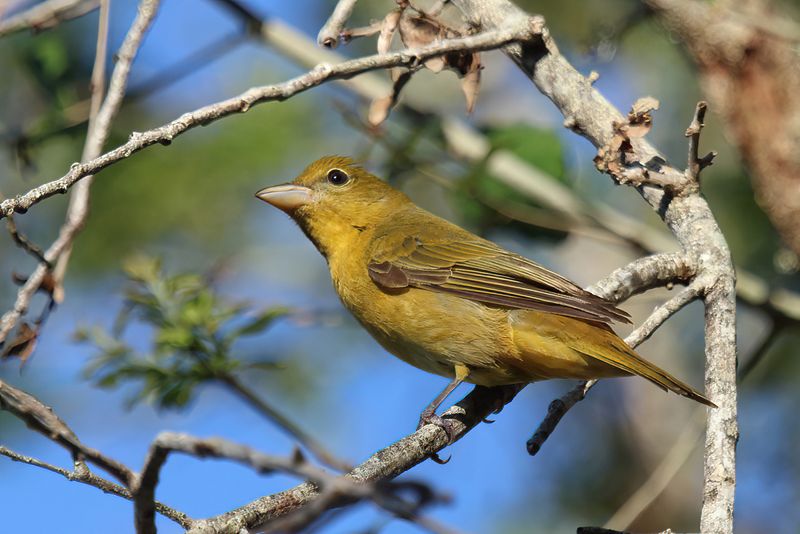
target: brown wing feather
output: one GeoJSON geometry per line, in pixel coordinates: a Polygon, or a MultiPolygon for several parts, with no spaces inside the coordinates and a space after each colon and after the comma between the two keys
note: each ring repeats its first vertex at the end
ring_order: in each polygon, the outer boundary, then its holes
{"type": "Polygon", "coordinates": [[[609,323],[613,321],[630,322],[627,314],[604,299],[584,290],[567,279],[521,256],[506,251],[487,241],[459,236],[458,239],[432,239],[426,242],[420,237],[406,238],[395,247],[387,246],[390,240],[384,240],[379,254],[375,254],[368,266],[369,275],[375,283],[387,289],[415,287],[454,294],[468,299],[509,308],[537,310],[599,323],[609,323]]]}

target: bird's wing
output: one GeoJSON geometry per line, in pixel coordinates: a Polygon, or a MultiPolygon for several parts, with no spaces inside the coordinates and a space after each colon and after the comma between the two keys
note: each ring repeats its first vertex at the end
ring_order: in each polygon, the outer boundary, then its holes
{"type": "Polygon", "coordinates": [[[412,287],[453,294],[475,301],[515,309],[531,309],[606,324],[613,321],[630,322],[628,314],[604,299],[586,291],[565,278],[521,256],[509,252],[490,242],[478,238],[464,233],[447,238],[433,237],[426,239],[423,234],[399,239],[379,239],[372,251],[368,267],[370,277],[379,286],[388,290],[412,287]]]}

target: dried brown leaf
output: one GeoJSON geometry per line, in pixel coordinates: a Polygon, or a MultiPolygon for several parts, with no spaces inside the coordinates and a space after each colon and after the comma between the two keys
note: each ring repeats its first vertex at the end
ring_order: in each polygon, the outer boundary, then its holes
{"type": "Polygon", "coordinates": [[[658,110],[660,106],[660,102],[656,99],[648,96],[649,97],[643,97],[637,100],[632,106],[631,115],[635,115],[637,116],[647,114],[653,111],[658,110]]]}
{"type": "MultiPolygon", "coordinates": [[[[53,275],[49,270],[44,276],[41,283],[37,289],[37,291],[41,291],[46,293],[58,303],[63,302],[63,286],[53,275]]],[[[13,271],[11,275],[13,282],[17,285],[23,285],[27,282],[28,278],[13,271]]]]}
{"type": "Polygon", "coordinates": [[[441,25],[432,19],[428,19],[418,16],[402,16],[399,22],[398,29],[401,40],[406,47],[411,48],[422,47],[430,44],[443,37],[443,29],[441,25]]]}
{"type": "Polygon", "coordinates": [[[393,95],[388,95],[386,96],[374,99],[371,103],[368,112],[367,119],[370,125],[376,126],[384,122],[388,116],[393,105],[393,95]]]}
{"type": "Polygon", "coordinates": [[[367,119],[370,125],[377,126],[386,120],[392,108],[397,103],[402,89],[411,78],[413,71],[405,70],[407,71],[401,71],[394,83],[391,94],[386,96],[377,98],[373,100],[370,106],[367,119]]]}
{"type": "MultiPolygon", "coordinates": [[[[413,48],[426,46],[431,44],[438,40],[445,38],[446,29],[440,23],[434,19],[428,18],[421,16],[402,16],[398,25],[398,33],[403,44],[408,48],[413,48]]],[[[436,73],[441,72],[446,66],[446,59],[442,56],[428,59],[423,63],[426,68],[436,73]]]]}
{"type": "Polygon", "coordinates": [[[645,136],[651,129],[653,120],[652,115],[652,111],[657,110],[660,105],[659,101],[652,97],[644,97],[637,100],[633,105],[628,117],[628,125],[625,130],[629,138],[640,138],[645,136]]]}
{"type": "Polygon", "coordinates": [[[468,70],[461,80],[461,87],[466,99],[467,112],[472,113],[476,103],[480,86],[482,66],[481,65],[479,53],[474,53],[468,70]]]}
{"type": "Polygon", "coordinates": [[[28,359],[35,349],[38,341],[38,327],[32,327],[26,322],[22,322],[19,327],[16,335],[8,344],[2,354],[3,358],[16,357],[23,363],[28,359]]]}
{"type": "Polygon", "coordinates": [[[402,14],[402,10],[393,10],[386,15],[383,20],[381,26],[380,33],[377,40],[377,52],[381,54],[389,53],[392,41],[402,14]]]}

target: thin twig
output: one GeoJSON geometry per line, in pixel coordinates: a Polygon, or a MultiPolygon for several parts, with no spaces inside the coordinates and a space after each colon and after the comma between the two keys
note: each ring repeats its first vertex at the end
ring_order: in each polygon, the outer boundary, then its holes
{"type": "Polygon", "coordinates": [[[533,456],[537,454],[546,440],[547,440],[565,414],[577,403],[584,399],[589,390],[594,386],[597,380],[592,380],[582,381],[561,397],[552,401],[548,407],[547,414],[534,433],[531,438],[527,441],[526,446],[529,455],[533,456]]]}
{"type": "MultiPolygon", "coordinates": [[[[0,445],[0,454],[9,458],[14,461],[42,468],[51,472],[56,473],[70,480],[94,487],[106,493],[115,495],[130,500],[134,499],[128,489],[120,485],[105,479],[91,472],[77,469],[71,471],[13,451],[4,446],[0,445]]],[[[185,514],[157,501],[154,506],[157,512],[187,529],[191,527],[193,521],[185,514]]]]}
{"type": "Polygon", "coordinates": [[[702,170],[711,164],[714,158],[717,154],[713,151],[702,157],[699,157],[699,149],[700,135],[704,124],[704,120],[707,109],[707,103],[703,101],[699,101],[696,106],[695,113],[691,122],[684,135],[689,138],[688,150],[687,167],[685,174],[687,178],[693,181],[697,181],[702,170]]]}
{"type": "Polygon", "coordinates": [[[10,412],[19,419],[26,423],[29,428],[42,434],[52,441],[67,449],[78,459],[84,458],[104,469],[128,486],[135,475],[127,466],[82,443],[68,425],[56,415],[52,408],[45,405],[35,397],[0,380],[0,409],[10,412]]]}
{"type": "MultiPolygon", "coordinates": [[[[160,0],[141,0],[136,17],[130,28],[117,55],[117,63],[110,80],[108,94],[100,107],[94,120],[90,120],[82,159],[96,161],[109,135],[112,119],[116,116],[124,96],[131,65],[147,30],[155,17],[160,0]]],[[[89,204],[89,190],[92,172],[86,172],[81,177],[86,179],[83,185],[77,189],[71,197],[65,221],[56,240],[50,246],[44,256],[48,263],[60,261],[61,265],[56,264],[56,270],[61,272],[62,276],[67,264],[69,251],[76,236],[82,228],[88,214],[89,204]],[[65,251],[65,260],[59,260],[65,251]]],[[[49,270],[47,263],[40,263],[19,290],[13,308],[5,313],[0,320],[0,342],[4,341],[21,316],[26,313],[31,299],[42,283],[49,270]]],[[[100,18],[100,34],[104,33],[104,17],[100,18]]],[[[93,100],[101,97],[101,92],[93,92],[93,100]]],[[[98,38],[98,52],[105,47],[98,38]]],[[[54,299],[60,296],[54,292],[54,299]]],[[[93,91],[97,90],[97,86],[93,86],[93,91]]],[[[66,192],[68,188],[64,188],[62,192],[66,192]]],[[[0,209],[5,214],[10,213],[0,209]]]]}
{"type": "MultiPolygon", "coordinates": [[[[263,474],[279,472],[295,475],[307,480],[317,488],[321,495],[313,508],[315,514],[311,514],[308,509],[303,510],[302,523],[295,517],[289,522],[281,523],[280,532],[308,524],[330,507],[343,503],[370,500],[399,517],[414,520],[420,507],[431,502],[429,488],[417,485],[418,491],[425,495],[414,503],[400,497],[396,491],[410,488],[409,484],[377,484],[331,473],[309,463],[298,453],[289,458],[263,454],[249,447],[221,438],[200,439],[186,434],[164,432],[154,440],[140,476],[133,492],[137,534],[155,534],[153,499],[160,471],[171,452],[180,452],[200,458],[212,458],[233,460],[250,467],[263,474]]],[[[428,527],[439,524],[431,522],[422,522],[428,527]]],[[[453,532],[449,530],[435,530],[435,532],[453,532]]],[[[278,525],[269,525],[274,529],[278,525]]]]}
{"type": "MultiPolygon", "coordinates": [[[[97,130],[97,118],[104,100],[105,88],[108,31],[110,12],[110,0],[101,0],[99,13],[97,38],[94,63],[90,80],[90,97],[87,134],[83,149],[82,160],[91,159],[101,150],[103,141],[93,139],[97,130]]],[[[66,219],[61,231],[65,232],[74,227],[77,233],[88,215],[89,189],[91,185],[91,177],[87,177],[82,183],[77,185],[71,194],[68,205],[66,219]]],[[[53,285],[52,300],[56,303],[63,302],[63,281],[72,250],[71,240],[64,248],[58,257],[52,273],[53,285]]]]}
{"type": "Polygon", "coordinates": [[[494,31],[461,38],[440,41],[432,45],[415,49],[407,49],[388,54],[367,56],[333,65],[321,64],[307,73],[283,83],[253,88],[235,97],[188,112],[160,127],[143,132],[132,132],[128,142],[98,157],[84,163],[73,164],[69,172],[60,178],[41,185],[13,198],[0,202],[0,219],[13,212],[25,212],[32,206],[45,199],[57,194],[63,194],[79,181],[156,143],[169,144],[176,137],[197,126],[206,125],[231,114],[246,112],[253,106],[269,101],[284,100],[328,81],[348,78],[365,72],[397,66],[413,66],[426,59],[447,53],[466,49],[480,51],[501,47],[511,42],[525,41],[535,37],[537,26],[526,26],[494,31]]]}
{"type": "Polygon", "coordinates": [[[36,31],[52,28],[62,21],[79,17],[97,8],[100,0],[49,0],[40,3],[22,12],[0,22],[0,37],[28,29],[36,31]]]}
{"type": "Polygon", "coordinates": [[[317,42],[322,46],[334,48],[338,45],[341,34],[355,6],[357,0],[339,0],[328,20],[318,33],[317,42]]]}
{"type": "Polygon", "coordinates": [[[632,296],[656,287],[662,287],[677,283],[687,283],[695,273],[696,268],[690,259],[681,253],[660,253],[640,258],[623,267],[617,269],[596,284],[587,288],[590,292],[616,303],[623,302],[632,296]]]}
{"type": "Polygon", "coordinates": [[[340,471],[348,471],[353,468],[349,463],[337,457],[326,449],[320,442],[308,434],[294,422],[282,414],[231,374],[225,374],[217,377],[220,382],[241,398],[257,411],[290,436],[296,439],[323,463],[340,471]]]}
{"type": "Polygon", "coordinates": [[[707,287],[704,280],[695,278],[690,285],[682,289],[675,295],[666,302],[654,310],[652,314],[635,330],[625,338],[625,342],[634,349],[646,340],[665,322],[674,314],[701,296],[707,287]]]}
{"type": "Polygon", "coordinates": [[[47,264],[49,267],[49,263],[44,256],[44,251],[37,245],[28,239],[24,234],[20,233],[13,217],[7,217],[7,228],[12,238],[17,245],[35,258],[40,262],[47,264]]]}

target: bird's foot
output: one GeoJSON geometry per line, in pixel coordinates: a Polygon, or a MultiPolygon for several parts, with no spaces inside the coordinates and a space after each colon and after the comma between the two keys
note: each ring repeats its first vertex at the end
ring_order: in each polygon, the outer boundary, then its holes
{"type": "MultiPolygon", "coordinates": [[[[454,420],[447,418],[443,418],[431,411],[425,409],[420,417],[417,429],[418,430],[424,426],[430,424],[438,426],[444,430],[448,439],[447,445],[451,444],[455,441],[456,435],[456,429],[454,424],[454,420]]],[[[444,460],[441,459],[438,454],[435,453],[431,455],[431,459],[435,462],[442,465],[448,463],[451,457],[444,460]]]]}
{"type": "Polygon", "coordinates": [[[456,430],[453,419],[444,418],[432,412],[428,412],[427,410],[421,414],[417,428],[417,430],[428,424],[432,424],[438,426],[444,430],[448,438],[448,445],[453,443],[455,439],[456,430]]]}

